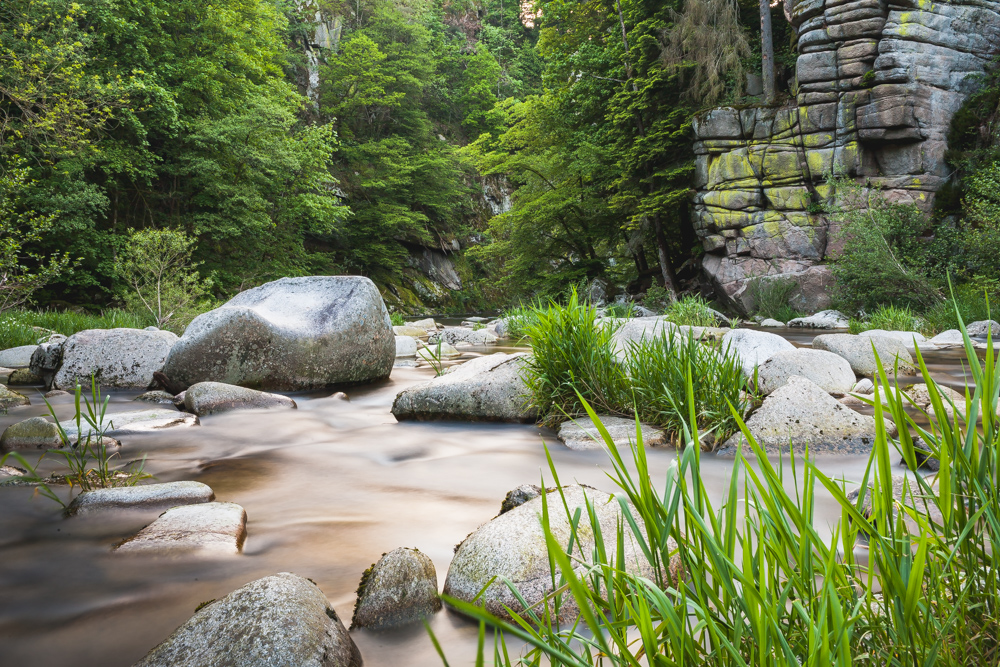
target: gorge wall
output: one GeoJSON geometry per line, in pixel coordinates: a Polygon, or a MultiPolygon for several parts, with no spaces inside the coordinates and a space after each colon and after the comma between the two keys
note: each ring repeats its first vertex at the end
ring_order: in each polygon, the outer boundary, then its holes
{"type": "Polygon", "coordinates": [[[792,304],[809,312],[829,307],[830,271],[823,263],[833,252],[834,224],[820,212],[832,195],[827,179],[832,173],[869,181],[883,188],[889,200],[930,208],[935,191],[950,177],[944,158],[950,119],[977,85],[976,75],[985,71],[1000,47],[1000,0],[966,0],[944,3],[918,0],[786,0],[798,41],[796,73],[790,101],[772,107],[716,108],[695,118],[696,183],[694,223],[706,251],[702,266],[722,297],[741,310],[750,306],[747,279],[757,276],[786,276],[800,283],[792,304]]]}

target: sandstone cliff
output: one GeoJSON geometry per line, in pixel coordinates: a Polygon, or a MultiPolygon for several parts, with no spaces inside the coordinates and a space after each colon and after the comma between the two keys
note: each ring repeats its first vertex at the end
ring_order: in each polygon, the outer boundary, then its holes
{"type": "Polygon", "coordinates": [[[831,194],[825,179],[832,173],[869,180],[882,186],[891,200],[930,207],[934,193],[950,176],[944,160],[947,133],[952,116],[976,86],[976,75],[986,70],[1000,47],[1000,0],[958,0],[946,4],[919,0],[789,0],[791,21],[799,40],[793,99],[778,107],[717,108],[700,115],[694,122],[696,162],[695,228],[707,251],[702,265],[722,295],[739,308],[748,307],[747,278],[760,275],[793,277],[801,286],[792,303],[811,312],[828,306],[829,269],[823,264],[831,251],[832,223],[818,211],[831,194]]]}

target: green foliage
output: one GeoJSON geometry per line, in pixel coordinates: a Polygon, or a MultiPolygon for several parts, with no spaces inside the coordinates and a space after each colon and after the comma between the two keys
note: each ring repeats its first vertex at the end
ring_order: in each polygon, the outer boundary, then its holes
{"type": "Polygon", "coordinates": [[[642,302],[645,307],[656,312],[663,312],[671,301],[670,296],[665,288],[654,284],[646,290],[642,302]]]}
{"type": "Polygon", "coordinates": [[[83,330],[94,329],[129,328],[143,328],[149,325],[149,319],[141,315],[119,309],[107,309],[99,315],[69,311],[46,310],[42,311],[15,309],[0,315],[0,350],[21,345],[37,344],[40,339],[46,338],[53,332],[68,336],[83,330]]]}
{"type": "Polygon", "coordinates": [[[964,214],[962,225],[965,232],[961,237],[961,247],[964,257],[963,268],[967,274],[994,281],[1000,280],[1000,161],[994,161],[983,166],[969,175],[965,182],[966,193],[962,203],[964,214]]]}
{"type": "Polygon", "coordinates": [[[636,313],[634,304],[626,302],[608,304],[604,309],[604,316],[611,318],[629,318],[634,317],[636,313]]]}
{"type": "Polygon", "coordinates": [[[684,325],[704,327],[713,327],[718,326],[717,316],[712,308],[701,296],[686,296],[671,303],[667,308],[665,312],[666,319],[678,325],[684,325]]]}
{"type": "Polygon", "coordinates": [[[753,305],[753,314],[766,318],[771,318],[785,323],[801,315],[789,303],[789,299],[796,289],[797,285],[794,280],[783,278],[772,278],[759,277],[749,280],[747,286],[753,305]]]}
{"type": "Polygon", "coordinates": [[[969,322],[996,319],[997,311],[996,304],[1000,304],[1000,281],[987,279],[975,279],[967,283],[955,286],[947,300],[929,309],[923,316],[928,334],[959,328],[959,315],[964,322],[969,322]]]}
{"type": "Polygon", "coordinates": [[[506,329],[505,333],[510,338],[517,340],[522,339],[528,336],[528,329],[536,324],[538,313],[544,308],[540,299],[534,302],[522,303],[516,307],[506,310],[501,314],[501,318],[505,321],[506,329]]]}
{"type": "MultiPolygon", "coordinates": [[[[544,603],[502,621],[477,605],[445,597],[456,610],[498,630],[492,663],[502,666],[560,664],[578,667],[693,664],[770,666],[776,664],[852,666],[856,664],[949,666],[996,663],[1000,644],[1000,573],[993,564],[1000,541],[1000,420],[996,415],[1000,381],[1000,364],[992,351],[981,361],[966,337],[966,355],[974,379],[964,407],[948,404],[917,351],[918,363],[932,398],[931,423],[908,414],[904,396],[880,365],[874,406],[877,432],[856,500],[848,500],[844,480],[824,474],[808,454],[774,464],[736,415],[750,451],[739,451],[718,509],[703,480],[698,426],[690,420],[684,433],[685,446],[664,477],[651,471],[638,427],[631,453],[620,451],[606,431],[600,432],[614,467],[612,476],[625,517],[613,538],[600,530],[592,504],[574,516],[555,494],[542,496],[541,524],[547,543],[553,590],[544,603]],[[892,454],[899,450],[911,467],[916,467],[915,434],[928,443],[941,464],[936,478],[905,476],[899,498],[894,493],[892,454]],[[564,507],[571,526],[570,535],[555,535],[550,516],[564,507]],[[623,540],[633,540],[648,577],[638,576],[636,562],[626,562],[623,540]],[[581,622],[559,625],[556,621],[572,602],[581,622]],[[831,499],[841,511],[831,530],[828,512],[816,512],[831,499]],[[596,548],[589,554],[577,546],[584,531],[593,536],[596,548]],[[889,438],[883,416],[900,425],[899,440],[889,438]],[[527,643],[520,656],[512,659],[509,649],[527,643]],[[976,412],[984,417],[977,429],[976,412]]],[[[555,464],[549,461],[555,488],[562,494],[555,464]]],[[[587,405],[588,415],[597,422],[596,410],[587,405]]],[[[479,663],[487,657],[480,641],[479,663]]]]}
{"type": "Polygon", "coordinates": [[[923,319],[919,317],[908,307],[898,307],[890,305],[878,306],[866,319],[850,318],[850,333],[857,334],[863,331],[877,329],[889,331],[920,331],[925,329],[926,325],[923,319]]]}
{"type": "Polygon", "coordinates": [[[404,326],[405,322],[403,314],[399,312],[394,312],[390,313],[391,326],[404,326]]]}

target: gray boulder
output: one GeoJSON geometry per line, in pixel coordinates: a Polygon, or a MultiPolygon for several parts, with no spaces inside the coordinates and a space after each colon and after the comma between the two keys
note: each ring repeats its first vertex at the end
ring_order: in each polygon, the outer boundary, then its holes
{"type": "Polygon", "coordinates": [[[915,373],[913,360],[905,344],[898,339],[878,336],[857,336],[849,334],[824,334],[816,337],[811,344],[814,349],[831,352],[845,359],[855,374],[874,378],[877,372],[876,351],[885,371],[891,376],[894,368],[898,363],[898,372],[902,375],[911,375],[915,373]]]}
{"type": "MultiPolygon", "coordinates": [[[[593,421],[588,417],[582,417],[562,423],[558,430],[558,437],[570,450],[600,449],[604,447],[604,441],[593,421]]],[[[599,419],[618,448],[628,449],[636,440],[636,424],[634,419],[599,414],[599,419]]],[[[641,424],[642,441],[645,446],[661,446],[667,443],[665,434],[662,429],[646,424],[641,424]]]]}
{"type": "Polygon", "coordinates": [[[441,601],[437,593],[437,574],[432,560],[417,549],[398,548],[384,555],[364,573],[360,583],[351,628],[385,629],[419,621],[432,615],[441,609],[441,601]]]}
{"type": "Polygon", "coordinates": [[[7,410],[14,407],[30,405],[30,400],[25,396],[17,392],[10,389],[6,385],[0,384],[0,409],[7,410]]]}
{"type": "Polygon", "coordinates": [[[48,341],[38,345],[32,355],[29,365],[29,369],[41,378],[46,387],[51,388],[55,374],[62,362],[63,345],[68,338],[59,334],[54,334],[48,341]]]}
{"type": "Polygon", "coordinates": [[[598,326],[617,326],[612,338],[612,348],[616,356],[620,359],[624,359],[631,346],[642,341],[648,341],[660,338],[662,336],[678,335],[679,329],[677,325],[669,321],[662,316],[622,319],[607,318],[598,322],[598,326]]]}
{"type": "Polygon", "coordinates": [[[314,582],[290,573],[284,572],[251,582],[222,598],[206,605],[137,663],[134,667],[196,667],[219,666],[248,667],[361,667],[363,658],[324,594],[314,582]]]}
{"type": "Polygon", "coordinates": [[[849,320],[846,315],[836,310],[823,310],[811,316],[802,318],[795,318],[787,323],[787,327],[796,328],[831,329],[849,328],[849,320]]]}
{"type": "Polygon", "coordinates": [[[417,341],[414,337],[408,336],[403,336],[395,335],[395,358],[406,357],[414,357],[417,353],[417,341]]]}
{"type": "Polygon", "coordinates": [[[754,369],[778,352],[794,350],[794,345],[778,335],[750,329],[734,329],[725,334],[722,339],[722,350],[728,349],[739,357],[742,363],[744,374],[751,377],[754,369]]]}
{"type": "Polygon", "coordinates": [[[509,334],[509,325],[507,319],[503,318],[499,318],[496,322],[493,328],[497,336],[501,338],[506,338],[509,334]]]}
{"type": "Polygon", "coordinates": [[[234,503],[208,502],[198,504],[177,506],[169,509],[134,536],[125,540],[114,548],[115,553],[151,553],[165,555],[188,552],[206,555],[227,555],[240,553],[246,537],[246,513],[242,507],[234,503]]]}
{"type": "Polygon", "coordinates": [[[948,347],[953,346],[961,346],[965,343],[961,330],[953,329],[947,330],[938,334],[927,341],[930,346],[948,347]]]}
{"type": "Polygon", "coordinates": [[[847,361],[838,355],[825,351],[803,348],[775,353],[758,368],[758,380],[760,389],[766,394],[770,394],[787,383],[791,377],[798,376],[808,379],[829,393],[843,394],[849,392],[857,380],[855,375],[847,361]]]}
{"type": "Polygon", "coordinates": [[[0,352],[0,367],[13,368],[29,367],[32,356],[38,346],[36,345],[29,345],[6,349],[0,352]]]}
{"type": "MultiPolygon", "coordinates": [[[[977,321],[967,325],[966,330],[970,337],[980,337],[985,338],[991,332],[994,339],[1000,339],[1000,324],[992,320],[985,320],[981,321],[977,321]]],[[[0,366],[9,366],[12,364],[2,362],[2,356],[0,356],[0,366]]]]}
{"type": "MultiPolygon", "coordinates": [[[[524,612],[523,606],[502,580],[507,579],[521,594],[529,606],[541,603],[553,591],[545,538],[540,521],[542,497],[537,497],[499,515],[473,532],[459,545],[449,568],[443,593],[470,603],[483,590],[480,600],[488,611],[504,619],[510,619],[506,606],[516,612],[524,612]]],[[[574,558],[590,561],[594,547],[594,534],[588,519],[585,497],[592,501],[609,555],[617,550],[617,527],[622,518],[622,509],[616,498],[595,489],[572,485],[563,488],[570,514],[581,507],[583,516],[573,553],[574,558]]],[[[569,543],[571,527],[557,492],[551,492],[548,498],[550,527],[557,541],[564,545],[569,543]]],[[[652,579],[656,576],[626,524],[624,553],[631,572],[652,579]]],[[[570,622],[579,612],[568,592],[563,597],[559,622],[570,622]]],[[[674,582],[678,581],[680,571],[677,562],[671,561],[668,574],[674,582]]]]}
{"type": "Polygon", "coordinates": [[[88,388],[92,376],[104,387],[145,388],[153,382],[153,373],[161,370],[168,353],[178,339],[176,335],[167,331],[148,331],[136,329],[119,328],[107,330],[98,329],[81,331],[71,336],[62,344],[61,363],[53,381],[53,388],[72,390],[78,382],[88,388]]]}
{"type": "Polygon", "coordinates": [[[415,419],[454,419],[525,422],[533,421],[537,413],[536,409],[528,404],[528,389],[523,377],[525,356],[520,354],[510,355],[500,353],[476,358],[451,368],[442,375],[431,380],[405,389],[397,395],[391,410],[398,420],[415,419]]]}
{"type": "MultiPolygon", "coordinates": [[[[814,383],[802,377],[792,377],[781,387],[765,398],[762,404],[745,423],[757,443],[769,454],[788,453],[790,445],[797,454],[803,453],[807,447],[812,454],[837,454],[862,455],[870,452],[874,442],[876,427],[874,417],[860,414],[843,405],[814,383]]],[[[729,438],[717,451],[722,455],[735,455],[737,449],[742,446],[746,455],[752,456],[741,432],[729,438]]],[[[896,433],[894,425],[887,421],[885,425],[890,436],[896,433]]]]}
{"type": "Polygon", "coordinates": [[[927,340],[925,336],[916,331],[892,331],[876,329],[861,332],[857,335],[864,337],[870,337],[891,338],[899,341],[909,348],[913,348],[917,344],[923,343],[927,340]]]}
{"type": "Polygon", "coordinates": [[[388,313],[377,288],[369,279],[357,276],[314,276],[297,278],[284,278],[241,293],[222,306],[195,318],[171,351],[162,370],[171,381],[187,386],[208,380],[268,390],[295,390],[324,387],[331,384],[373,381],[389,377],[395,356],[394,336],[388,313]]]}
{"type": "Polygon", "coordinates": [[[294,400],[286,396],[258,391],[238,386],[215,382],[200,382],[188,388],[184,396],[184,406],[186,410],[200,417],[213,414],[238,410],[261,409],[293,409],[297,407],[294,400]]]}
{"type": "Polygon", "coordinates": [[[0,451],[6,451],[30,449],[53,449],[61,446],[61,440],[56,425],[42,417],[33,417],[26,420],[8,426],[0,437],[0,451]]]}
{"type": "Polygon", "coordinates": [[[73,515],[112,510],[121,510],[162,511],[177,506],[212,502],[216,498],[212,488],[200,482],[190,481],[179,481],[129,487],[97,489],[80,493],[71,503],[67,509],[67,514],[73,515]]]}
{"type": "Polygon", "coordinates": [[[453,346],[459,343],[467,343],[473,345],[483,345],[495,343],[498,337],[486,329],[475,330],[459,327],[448,327],[439,332],[431,333],[428,338],[428,343],[432,345],[436,343],[440,340],[453,346]]]}
{"type": "MultiPolygon", "coordinates": [[[[99,425],[104,431],[105,435],[117,437],[121,436],[154,433],[167,428],[178,427],[190,427],[198,424],[199,420],[196,415],[180,412],[175,409],[161,409],[152,408],[148,409],[106,414],[104,418],[99,425]]],[[[81,433],[83,438],[97,433],[86,421],[82,421],[79,435],[74,419],[59,422],[69,438],[75,441],[81,433]]]]}

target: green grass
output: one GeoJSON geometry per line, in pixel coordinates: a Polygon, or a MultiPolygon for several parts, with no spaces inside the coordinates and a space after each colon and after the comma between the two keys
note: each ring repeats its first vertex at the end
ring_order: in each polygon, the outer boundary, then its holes
{"type": "Polygon", "coordinates": [[[924,319],[918,316],[907,306],[899,307],[891,305],[878,306],[866,319],[851,318],[849,326],[850,333],[856,334],[869,330],[877,329],[889,331],[926,331],[928,326],[924,319]]]}
{"type": "Polygon", "coordinates": [[[542,300],[535,301],[537,302],[522,303],[515,307],[508,309],[501,314],[500,318],[505,320],[506,326],[506,334],[509,338],[518,339],[526,338],[528,329],[535,322],[535,315],[542,306],[542,300]]]}
{"type": "Polygon", "coordinates": [[[127,328],[144,328],[152,323],[151,318],[141,316],[119,309],[109,309],[99,315],[85,314],[68,311],[38,311],[18,309],[8,311],[0,315],[0,350],[16,346],[36,344],[40,338],[46,337],[49,330],[68,336],[80,331],[90,329],[127,328]]]}
{"type": "Polygon", "coordinates": [[[391,326],[403,326],[405,323],[404,316],[398,312],[390,313],[391,326]]]}
{"type": "Polygon", "coordinates": [[[804,315],[789,304],[789,299],[797,287],[796,281],[786,278],[773,278],[757,277],[748,281],[748,290],[754,306],[752,314],[785,322],[804,315]]]}
{"type": "MultiPolygon", "coordinates": [[[[571,536],[561,540],[550,528],[549,513],[568,511],[555,494],[542,496],[541,524],[547,540],[552,582],[546,602],[514,616],[514,622],[503,621],[476,605],[446,597],[445,602],[481,623],[478,665],[490,657],[495,665],[601,667],[697,665],[729,666],[824,665],[934,666],[993,665],[1000,663],[1000,583],[1000,423],[995,415],[1000,391],[1000,366],[992,351],[982,361],[965,336],[966,362],[975,383],[967,397],[970,412],[964,420],[962,405],[952,422],[918,349],[917,362],[932,395],[934,421],[920,423],[904,410],[905,399],[880,365],[874,406],[877,432],[856,500],[848,500],[844,480],[824,474],[809,456],[771,461],[740,421],[748,445],[737,456],[721,499],[717,503],[702,481],[698,427],[692,418],[684,435],[686,445],[664,476],[652,476],[641,441],[629,451],[620,451],[606,432],[601,433],[614,469],[609,478],[620,488],[619,503],[634,510],[617,529],[617,544],[632,538],[655,577],[635,577],[636,566],[601,533],[591,508],[570,518],[571,536]],[[914,435],[927,443],[941,464],[936,480],[908,477],[900,500],[893,497],[893,462],[900,453],[915,466],[914,435]],[[571,599],[581,611],[577,624],[556,625],[559,609],[571,599]],[[594,535],[595,548],[588,554],[574,548],[583,529],[594,535]],[[498,629],[491,657],[485,654],[484,627],[498,629]],[[883,416],[901,425],[899,439],[889,438],[883,416]],[[680,568],[680,582],[668,576],[667,563],[680,568]],[[839,519],[829,525],[830,503],[839,510],[839,519]],[[977,413],[985,417],[976,429],[977,413]]],[[[558,489],[558,473],[550,457],[550,472],[558,489]]]]}
{"type": "Polygon", "coordinates": [[[715,313],[707,302],[699,296],[687,296],[670,303],[665,312],[665,317],[674,324],[707,327],[719,326],[715,313]]]}
{"type": "Polygon", "coordinates": [[[604,316],[611,318],[630,318],[635,316],[635,306],[631,303],[612,303],[604,308],[604,316]]]}
{"type": "Polygon", "coordinates": [[[995,281],[980,280],[977,284],[968,284],[954,287],[953,297],[927,311],[924,316],[929,331],[936,333],[947,330],[959,328],[956,311],[966,323],[997,318],[997,308],[990,305],[1000,303],[1000,285],[995,281]]]}

